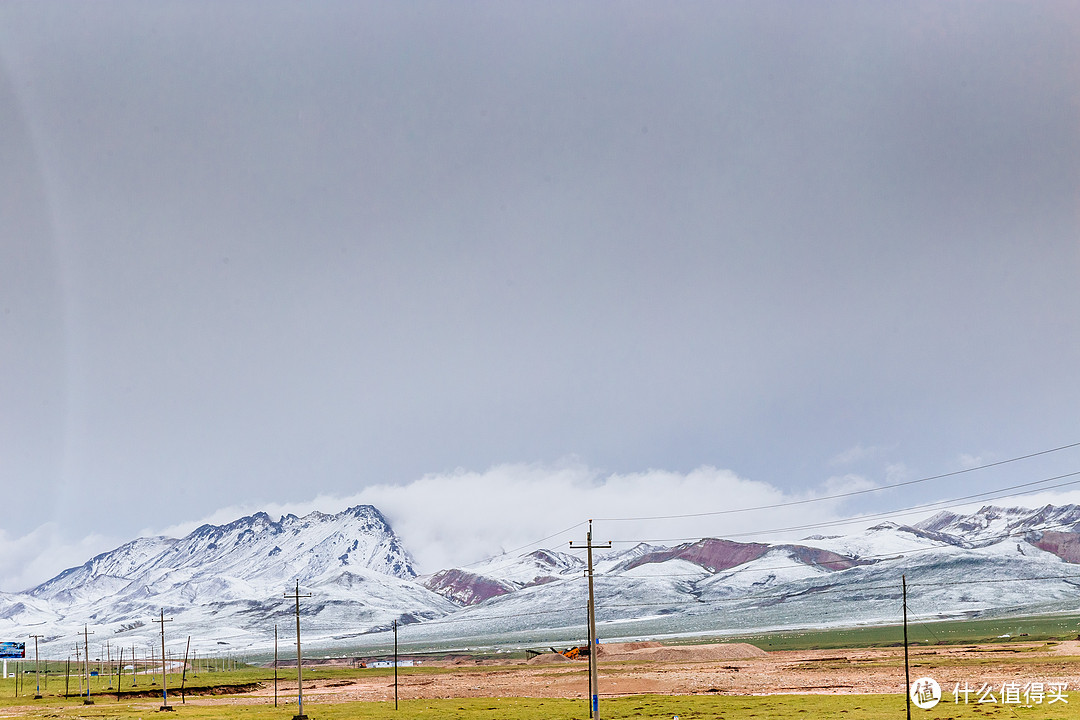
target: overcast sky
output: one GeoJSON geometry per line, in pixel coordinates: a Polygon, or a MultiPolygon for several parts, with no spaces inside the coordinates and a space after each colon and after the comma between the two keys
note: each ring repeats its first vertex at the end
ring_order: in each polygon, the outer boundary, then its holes
{"type": "MultiPolygon", "coordinates": [[[[351,501],[378,502],[428,572],[595,518],[719,510],[904,481],[1080,441],[1080,10],[1075,2],[367,2],[2,2],[0,10],[0,590],[15,591],[145,532],[177,531],[243,510],[342,509],[351,501]]],[[[904,507],[1080,470],[1078,449],[988,473],[979,472],[791,513],[793,521],[904,507]]],[[[773,523],[763,516],[627,529],[636,539],[728,534],[773,523]]]]}

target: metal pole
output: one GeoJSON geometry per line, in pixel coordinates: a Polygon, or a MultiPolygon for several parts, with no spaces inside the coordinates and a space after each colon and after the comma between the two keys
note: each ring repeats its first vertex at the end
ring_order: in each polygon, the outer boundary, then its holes
{"type": "Polygon", "coordinates": [[[274,706],[278,707],[278,626],[275,625],[274,661],[274,706]]]}

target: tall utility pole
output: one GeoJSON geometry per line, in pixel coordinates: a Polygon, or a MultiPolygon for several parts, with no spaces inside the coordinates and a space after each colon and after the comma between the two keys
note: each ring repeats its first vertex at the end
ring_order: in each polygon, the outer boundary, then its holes
{"type": "Polygon", "coordinates": [[[397,620],[393,620],[394,644],[394,678],[395,700],[395,710],[398,710],[398,627],[397,620]]]}
{"type": "Polygon", "coordinates": [[[45,636],[39,635],[30,635],[29,637],[33,638],[35,642],[35,665],[36,687],[36,692],[34,699],[42,699],[41,689],[39,668],[38,639],[45,636]]]}
{"type": "Polygon", "coordinates": [[[123,666],[123,658],[124,650],[123,646],[120,646],[117,671],[117,684],[116,689],[117,699],[118,703],[120,700],[122,680],[123,666]]]}
{"type": "Polygon", "coordinates": [[[171,621],[171,619],[165,619],[162,608],[159,619],[152,620],[161,624],[162,669],[162,682],[163,704],[159,709],[163,711],[171,711],[174,709],[168,705],[167,692],[166,669],[165,637],[164,632],[165,623],[171,621]]]}
{"type": "Polygon", "coordinates": [[[84,705],[90,705],[94,704],[90,697],[90,678],[89,671],[88,648],[88,630],[86,625],[84,625],[84,651],[83,656],[84,666],[84,670],[86,678],[86,696],[83,701],[84,705]]]}
{"type": "Polygon", "coordinates": [[[588,605],[589,650],[588,655],[589,667],[591,720],[600,720],[598,705],[598,688],[597,663],[598,639],[596,633],[593,561],[592,549],[610,549],[612,546],[610,541],[602,545],[594,545],[592,541],[592,520],[589,519],[589,528],[585,545],[575,545],[572,540],[569,546],[573,549],[587,549],[588,605]]]}
{"type": "Polygon", "coordinates": [[[302,662],[300,628],[299,598],[311,598],[310,594],[301,595],[299,592],[299,582],[297,579],[295,592],[291,595],[286,593],[284,598],[295,598],[297,662],[298,692],[298,713],[292,720],[307,720],[307,716],[303,712],[302,677],[302,662]]]}
{"type": "Polygon", "coordinates": [[[908,647],[907,608],[906,579],[906,575],[902,575],[902,595],[903,617],[904,649],[905,678],[906,716],[907,720],[911,720],[911,690],[908,647]]]}
{"type": "Polygon", "coordinates": [[[186,695],[184,691],[186,683],[186,676],[188,667],[188,663],[190,651],[190,644],[191,636],[189,635],[187,640],[187,644],[185,652],[184,662],[182,668],[183,670],[181,684],[181,689],[182,703],[186,704],[186,695]]]}

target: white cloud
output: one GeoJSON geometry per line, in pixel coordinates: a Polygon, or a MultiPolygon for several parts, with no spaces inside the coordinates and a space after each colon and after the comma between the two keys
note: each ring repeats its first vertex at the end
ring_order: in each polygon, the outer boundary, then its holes
{"type": "Polygon", "coordinates": [[[879,485],[871,480],[861,475],[852,473],[848,473],[840,476],[833,476],[827,479],[824,484],[822,489],[824,495],[835,495],[873,490],[879,485]]]}
{"type": "Polygon", "coordinates": [[[834,466],[847,466],[869,460],[875,459],[886,453],[895,449],[896,445],[888,446],[876,445],[864,446],[860,443],[841,452],[833,456],[830,460],[830,464],[834,466]]]}
{"type": "MultiPolygon", "coordinates": [[[[687,473],[654,470],[625,474],[606,474],[580,464],[568,463],[557,466],[514,464],[496,466],[482,472],[459,470],[450,473],[430,474],[407,484],[370,486],[348,497],[320,496],[306,503],[224,508],[205,519],[168,528],[161,534],[183,535],[204,522],[223,523],[261,509],[275,518],[286,513],[335,512],[360,503],[373,504],[385,514],[424,572],[469,563],[507,551],[540,547],[568,551],[570,540],[584,541],[587,519],[594,519],[594,541],[616,541],[616,547],[639,541],[673,543],[707,536],[777,538],[772,529],[840,518],[837,500],[741,513],[740,509],[779,505],[870,485],[856,476],[828,481],[818,493],[789,495],[765,483],[746,480],[723,468],[701,467],[687,473]],[[700,516],[685,517],[689,509],[700,516]]],[[[809,534],[801,530],[792,536],[809,534]]]]}
{"type": "Polygon", "coordinates": [[[970,469],[982,466],[987,463],[981,456],[973,456],[965,453],[958,456],[958,463],[962,469],[970,469]]]}
{"type": "Polygon", "coordinates": [[[0,529],[0,587],[7,591],[17,591],[30,588],[54,576],[67,568],[80,565],[96,555],[114,548],[125,541],[96,533],[74,541],[65,537],[56,523],[48,522],[19,537],[12,537],[6,532],[0,529]]]}
{"type": "Polygon", "coordinates": [[[893,485],[910,481],[916,479],[903,462],[888,465],[885,470],[886,484],[893,485]]]}
{"type": "MultiPolygon", "coordinates": [[[[275,519],[284,514],[335,513],[356,504],[372,504],[381,510],[416,558],[422,572],[463,565],[504,552],[539,547],[568,551],[570,540],[584,541],[587,519],[594,518],[594,541],[623,543],[645,541],[670,544],[709,536],[773,541],[798,539],[814,533],[857,532],[859,523],[778,533],[775,529],[846,520],[853,514],[845,509],[844,500],[818,500],[838,494],[873,488],[875,483],[857,474],[834,475],[812,492],[790,494],[765,483],[742,478],[730,471],[706,466],[684,473],[656,470],[611,475],[578,463],[558,465],[506,464],[480,472],[462,470],[428,475],[406,484],[369,486],[348,497],[321,495],[301,503],[233,506],[219,509],[205,518],[160,529],[148,528],[139,534],[182,537],[204,523],[223,524],[262,510],[275,519]]],[[[72,541],[65,539],[55,524],[49,522],[23,537],[12,538],[0,530],[0,587],[9,591],[30,587],[129,540],[96,535],[72,541]]],[[[1049,492],[989,501],[996,505],[1034,507],[1080,502],[1080,491],[1049,492]]],[[[908,478],[908,470],[896,464],[886,472],[890,483],[908,478]]],[[[975,511],[986,502],[949,508],[958,512],[975,511]]],[[[902,519],[911,523],[936,511],[924,511],[902,519]]]]}

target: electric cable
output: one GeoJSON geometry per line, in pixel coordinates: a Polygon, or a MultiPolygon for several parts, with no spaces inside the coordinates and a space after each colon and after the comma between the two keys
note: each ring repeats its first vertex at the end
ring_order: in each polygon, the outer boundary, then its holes
{"type": "Polygon", "coordinates": [[[982,470],[1021,461],[1073,448],[1080,447],[1080,441],[1057,447],[978,466],[883,486],[819,497],[751,507],[683,514],[617,518],[593,518],[597,521],[613,522],[651,520],[681,519],[740,513],[794,506],[839,499],[904,487],[982,470]]]}

